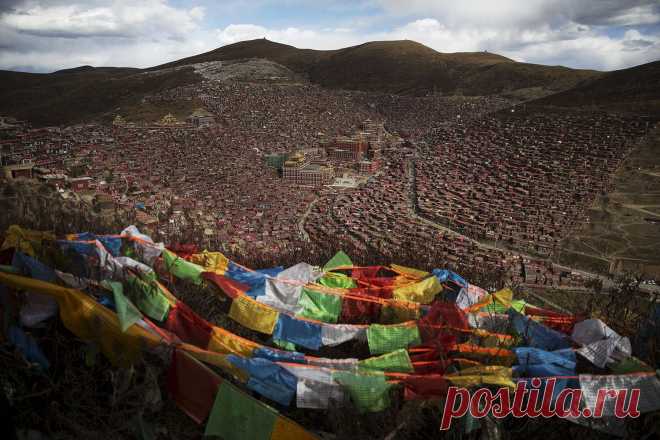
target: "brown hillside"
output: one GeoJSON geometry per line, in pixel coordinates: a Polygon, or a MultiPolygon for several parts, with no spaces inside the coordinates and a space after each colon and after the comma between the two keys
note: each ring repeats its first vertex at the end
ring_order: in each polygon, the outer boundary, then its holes
{"type": "Polygon", "coordinates": [[[532,104],[573,107],[591,107],[624,111],[648,113],[656,118],[660,118],[660,60],[634,67],[610,72],[591,80],[585,81],[570,89],[532,102],[532,104]]]}
{"type": "Polygon", "coordinates": [[[27,120],[37,126],[68,124],[94,119],[121,106],[132,106],[139,102],[144,95],[199,81],[200,77],[191,68],[168,72],[158,75],[144,75],[139,69],[100,69],[44,74],[36,74],[4,71],[0,71],[0,114],[10,115],[22,120],[27,120]]]}
{"type": "Polygon", "coordinates": [[[305,73],[316,63],[321,59],[331,54],[336,51],[323,51],[308,49],[299,49],[292,46],[270,41],[266,39],[257,39],[253,40],[243,41],[223,46],[217,49],[204,53],[154,67],[147,70],[155,70],[170,67],[186,65],[203,62],[232,60],[252,58],[263,58],[283,65],[299,73],[305,73]]]}
{"type": "Polygon", "coordinates": [[[310,78],[314,81],[329,87],[400,93],[423,94],[434,91],[451,93],[462,86],[458,73],[467,69],[504,63],[508,64],[515,62],[502,56],[486,53],[443,54],[416,42],[405,40],[403,41],[387,41],[366,43],[361,45],[339,50],[321,59],[310,71],[310,78]]]}
{"type": "Polygon", "coordinates": [[[540,87],[552,92],[566,89],[587,78],[597,76],[598,72],[520,63],[502,56],[486,52],[440,53],[424,45],[410,40],[370,42],[338,50],[322,51],[303,49],[262,39],[258,39],[228,45],[205,53],[159,66],[154,69],[204,62],[251,58],[265,58],[308,76],[311,81],[327,87],[396,93],[425,94],[433,91],[452,94],[458,91],[468,95],[481,95],[534,87],[540,87]]]}
{"type": "Polygon", "coordinates": [[[178,86],[194,83],[201,79],[191,68],[163,70],[157,75],[146,75],[142,73],[173,67],[180,67],[201,62],[263,58],[282,65],[325,87],[417,95],[423,95],[436,92],[446,94],[482,95],[531,90],[538,96],[568,89],[586,80],[598,78],[598,72],[520,63],[496,54],[484,52],[444,54],[410,40],[372,42],[337,50],[323,51],[303,49],[262,39],[231,44],[208,52],[144,70],[139,69],[84,66],[48,74],[34,74],[0,71],[0,113],[31,121],[34,125],[64,124],[98,118],[123,106],[135,106],[145,95],[178,86]]]}

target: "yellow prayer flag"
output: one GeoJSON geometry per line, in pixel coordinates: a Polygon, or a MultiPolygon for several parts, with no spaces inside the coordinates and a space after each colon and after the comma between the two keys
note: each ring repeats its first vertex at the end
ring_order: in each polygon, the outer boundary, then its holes
{"type": "Polygon", "coordinates": [[[462,370],[458,373],[450,374],[444,377],[453,384],[464,387],[483,384],[487,384],[505,386],[515,388],[515,385],[512,380],[512,368],[501,366],[477,366],[462,370]]]}
{"type": "Polygon", "coordinates": [[[260,345],[254,342],[239,336],[219,327],[214,327],[209,341],[208,348],[209,351],[225,354],[233,354],[245,357],[250,357],[256,348],[260,347],[260,345]]]}
{"type": "Polygon", "coordinates": [[[229,313],[230,318],[248,328],[266,334],[272,334],[279,315],[278,311],[267,305],[260,303],[246,295],[240,295],[233,300],[229,313]]]}
{"type": "Polygon", "coordinates": [[[190,260],[191,262],[201,266],[207,271],[216,273],[222,275],[224,275],[228,267],[229,262],[228,258],[219,252],[211,252],[206,250],[201,253],[191,255],[190,260]]]}
{"type": "Polygon", "coordinates": [[[393,298],[399,300],[416,302],[423,304],[428,304],[432,302],[437,294],[442,291],[442,285],[434,275],[419,282],[402,287],[399,287],[393,290],[393,298]]]}
{"type": "Polygon", "coordinates": [[[513,293],[511,289],[506,288],[496,292],[492,295],[493,299],[506,307],[510,307],[513,299],[513,293]]]}
{"type": "Polygon", "coordinates": [[[156,345],[162,341],[160,337],[137,325],[130,326],[126,332],[122,332],[117,315],[84,293],[73,289],[25,277],[0,273],[0,282],[16,288],[52,296],[57,299],[60,311],[60,316],[66,328],[81,339],[98,343],[103,353],[115,366],[128,366],[139,357],[143,348],[156,345]]]}
{"type": "Polygon", "coordinates": [[[5,240],[0,248],[1,251],[9,248],[13,248],[27,255],[34,257],[36,256],[36,251],[33,247],[44,240],[55,240],[55,236],[49,232],[24,229],[17,225],[11,225],[7,230],[5,236],[5,240]]]}

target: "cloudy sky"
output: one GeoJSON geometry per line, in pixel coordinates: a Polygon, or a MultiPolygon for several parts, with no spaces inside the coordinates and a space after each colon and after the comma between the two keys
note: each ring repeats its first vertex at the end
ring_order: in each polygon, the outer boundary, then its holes
{"type": "Polygon", "coordinates": [[[114,0],[0,0],[0,69],[43,72],[82,65],[147,67],[209,50],[238,41],[263,37],[303,48],[334,49],[376,40],[412,39],[442,52],[489,50],[520,61],[604,70],[619,69],[660,59],[660,0],[289,0],[114,0]]]}

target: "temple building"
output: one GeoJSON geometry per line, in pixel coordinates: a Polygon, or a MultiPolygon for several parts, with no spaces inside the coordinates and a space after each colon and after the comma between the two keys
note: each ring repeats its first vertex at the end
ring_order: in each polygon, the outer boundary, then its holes
{"type": "Polygon", "coordinates": [[[13,179],[25,178],[30,179],[33,175],[33,171],[34,165],[31,161],[24,163],[7,165],[1,168],[5,177],[10,180],[13,179]]]}
{"type": "Polygon", "coordinates": [[[172,125],[176,125],[180,124],[176,117],[170,113],[168,113],[168,114],[164,116],[161,119],[158,123],[160,125],[167,125],[165,126],[172,125]]]}
{"type": "Polygon", "coordinates": [[[216,122],[214,116],[205,109],[200,107],[194,110],[192,114],[185,121],[197,127],[201,127],[211,125],[216,122]]]}
{"type": "Polygon", "coordinates": [[[332,167],[312,163],[312,155],[301,152],[296,152],[289,157],[284,163],[282,167],[282,174],[284,180],[294,184],[314,186],[329,184],[334,176],[334,171],[332,167]]]}

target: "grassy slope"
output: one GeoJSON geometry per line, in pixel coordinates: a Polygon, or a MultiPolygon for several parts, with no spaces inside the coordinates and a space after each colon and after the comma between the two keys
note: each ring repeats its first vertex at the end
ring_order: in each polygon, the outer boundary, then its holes
{"type": "Polygon", "coordinates": [[[649,222],[647,219],[660,220],[660,138],[660,127],[650,132],[648,139],[632,152],[614,176],[615,189],[605,197],[599,197],[587,212],[589,220],[564,240],[560,257],[564,263],[591,269],[599,268],[607,270],[610,262],[623,259],[636,266],[653,265],[660,265],[660,255],[657,251],[660,241],[660,225],[649,222]]]}
{"type": "Polygon", "coordinates": [[[413,41],[377,41],[332,51],[319,51],[297,48],[261,39],[236,43],[202,54],[164,65],[160,67],[208,61],[256,57],[262,57],[284,65],[297,72],[307,74],[312,81],[328,87],[384,92],[422,94],[434,91],[450,94],[458,91],[470,95],[488,94],[525,88],[542,87],[553,91],[564,90],[584,80],[599,75],[595,71],[577,70],[554,66],[547,66],[519,63],[499,55],[485,52],[459,53],[444,54],[413,41]]]}
{"type": "Polygon", "coordinates": [[[459,92],[468,95],[483,95],[539,86],[554,91],[570,87],[585,79],[599,74],[595,72],[519,63],[502,56],[485,52],[443,54],[413,41],[388,41],[369,43],[337,51],[324,57],[310,69],[311,79],[323,85],[332,87],[402,93],[423,94],[434,91],[450,94],[459,92]]]}
{"type": "Polygon", "coordinates": [[[648,113],[660,119],[660,61],[653,62],[630,68],[606,73],[598,77],[582,82],[575,87],[553,95],[534,101],[541,105],[592,107],[648,113]]]}
{"type": "Polygon", "coordinates": [[[214,50],[153,67],[147,70],[155,70],[168,67],[179,66],[202,62],[232,60],[251,58],[264,58],[283,65],[297,72],[307,72],[312,65],[318,62],[322,59],[335,53],[337,51],[320,51],[309,49],[299,49],[292,46],[274,42],[264,39],[244,41],[224,46],[214,50]]]}
{"type": "Polygon", "coordinates": [[[200,77],[189,68],[158,75],[148,76],[136,73],[134,69],[121,69],[109,71],[105,69],[70,73],[36,74],[0,71],[0,114],[8,114],[31,122],[36,126],[74,123],[92,119],[97,119],[121,106],[135,106],[145,94],[153,93],[174,87],[199,81],[200,77]]]}

